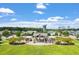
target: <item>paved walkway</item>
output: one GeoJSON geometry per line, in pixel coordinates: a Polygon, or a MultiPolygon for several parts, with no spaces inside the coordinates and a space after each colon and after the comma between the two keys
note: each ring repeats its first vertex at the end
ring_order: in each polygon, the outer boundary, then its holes
{"type": "Polygon", "coordinates": [[[39,43],[41,42],[37,43],[30,42],[25,44],[32,45],[52,45],[54,43],[39,43]]]}

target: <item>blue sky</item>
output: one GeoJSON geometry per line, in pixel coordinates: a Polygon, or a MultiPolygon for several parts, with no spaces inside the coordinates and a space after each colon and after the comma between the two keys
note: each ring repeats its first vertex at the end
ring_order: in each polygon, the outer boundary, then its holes
{"type": "Polygon", "coordinates": [[[22,22],[22,23],[27,22],[38,22],[36,23],[40,22],[39,23],[47,24],[49,28],[55,28],[61,26],[59,27],[67,26],[65,27],[70,26],[73,28],[74,27],[75,28],[79,28],[78,24],[79,20],[79,4],[77,3],[68,3],[70,4],[66,3],[1,3],[0,6],[0,23],[4,23],[3,24],[7,23],[22,22]]]}

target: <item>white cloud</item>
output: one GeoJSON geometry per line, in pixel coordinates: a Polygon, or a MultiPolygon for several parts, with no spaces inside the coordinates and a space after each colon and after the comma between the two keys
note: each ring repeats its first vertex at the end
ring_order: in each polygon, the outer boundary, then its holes
{"type": "MultiPolygon", "coordinates": [[[[16,20],[18,19],[13,18],[12,21],[15,21],[17,22],[6,23],[2,25],[2,23],[0,26],[4,27],[2,26],[15,27],[29,27],[40,28],[41,27],[42,29],[43,25],[47,24],[47,28],[51,28],[55,29],[59,27],[64,28],[68,28],[69,25],[71,29],[72,28],[79,28],[79,22],[74,22],[74,20],[65,20],[65,17],[57,16],[53,17],[50,17],[46,19],[43,19],[35,21],[24,21],[18,22],[16,20]]],[[[79,19],[77,18],[76,18],[77,20],[79,19]]]]}
{"type": "Polygon", "coordinates": [[[46,5],[49,5],[47,2],[46,5]]]}
{"type": "Polygon", "coordinates": [[[79,18],[76,18],[75,21],[79,21],[79,18]]]}
{"type": "Polygon", "coordinates": [[[58,21],[63,19],[65,18],[60,16],[56,16],[54,17],[50,17],[47,19],[42,19],[38,21],[44,21],[47,22],[45,21],[49,22],[53,21],[52,22],[54,21],[58,21]]]}
{"type": "MultiPolygon", "coordinates": [[[[37,3],[36,8],[39,9],[46,9],[46,5],[45,7],[44,3],[37,3]]],[[[47,5],[48,5],[48,4],[47,3],[47,5]]]]}
{"type": "Polygon", "coordinates": [[[65,18],[60,16],[56,16],[54,17],[50,17],[50,19],[63,19],[65,18]]]}
{"type": "Polygon", "coordinates": [[[47,23],[36,22],[32,21],[33,22],[29,21],[22,21],[20,22],[13,22],[2,24],[0,24],[0,27],[6,26],[7,27],[31,27],[38,28],[42,28],[42,24],[43,25],[47,23]]]}
{"type": "Polygon", "coordinates": [[[47,22],[49,21],[45,22],[35,21],[26,21],[16,22],[12,22],[8,23],[0,24],[0,27],[6,26],[7,27],[28,27],[41,28],[43,27],[43,25],[47,24],[47,28],[52,28],[54,29],[60,27],[64,28],[62,27],[67,28],[69,26],[72,28],[79,28],[79,23],[74,23],[73,21],[63,20],[64,21],[59,20],[61,21],[51,22],[47,22]]]}
{"type": "Polygon", "coordinates": [[[35,11],[32,13],[43,14],[45,13],[42,11],[35,11]]]}
{"type": "Polygon", "coordinates": [[[16,21],[17,19],[16,18],[12,18],[11,21],[16,21]]]}
{"type": "Polygon", "coordinates": [[[11,14],[15,13],[14,12],[14,11],[8,8],[0,8],[0,13],[11,14]]]}
{"type": "MultiPolygon", "coordinates": [[[[37,3],[36,6],[37,9],[46,9],[47,7],[46,6],[50,4],[46,3],[47,4],[43,3],[37,3]]],[[[40,14],[44,14],[44,12],[40,10],[36,10],[38,11],[34,11],[34,13],[40,14]]]]}
{"type": "Polygon", "coordinates": [[[50,17],[49,16],[48,21],[56,21],[64,19],[65,18],[60,16],[56,16],[54,17],[50,17]]]}

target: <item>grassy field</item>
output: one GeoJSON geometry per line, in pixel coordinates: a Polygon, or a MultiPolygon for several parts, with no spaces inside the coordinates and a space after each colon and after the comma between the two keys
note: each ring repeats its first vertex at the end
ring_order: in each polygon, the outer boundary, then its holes
{"type": "Polygon", "coordinates": [[[43,46],[39,46],[25,45],[10,45],[6,43],[5,43],[1,45],[0,46],[0,55],[74,55],[72,54],[78,55],[79,53],[79,41],[74,41],[75,43],[75,45],[64,45],[66,46],[62,45],[55,45],[43,46]]]}

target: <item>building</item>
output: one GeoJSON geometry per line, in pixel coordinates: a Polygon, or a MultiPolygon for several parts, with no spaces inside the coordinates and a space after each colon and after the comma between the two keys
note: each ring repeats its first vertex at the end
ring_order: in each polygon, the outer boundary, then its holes
{"type": "Polygon", "coordinates": [[[46,26],[48,25],[43,25],[43,32],[46,32],[46,26]]]}

